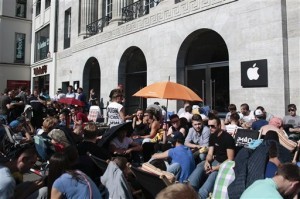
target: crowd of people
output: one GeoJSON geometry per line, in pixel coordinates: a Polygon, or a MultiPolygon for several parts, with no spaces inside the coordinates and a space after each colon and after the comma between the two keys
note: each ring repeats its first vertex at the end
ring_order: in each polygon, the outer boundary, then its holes
{"type": "Polygon", "coordinates": [[[219,118],[217,112],[188,102],[175,114],[168,115],[166,110],[157,102],[144,109],[139,108],[133,115],[126,114],[124,106],[124,94],[121,86],[111,91],[109,104],[106,108],[107,112],[107,129],[104,133],[100,129],[103,116],[99,108],[99,100],[92,88],[88,100],[81,87],[75,92],[72,86],[68,86],[68,92],[64,94],[60,88],[52,99],[44,89],[41,93],[35,89],[31,95],[24,87],[17,90],[5,90],[0,97],[0,153],[0,198],[119,198],[141,198],[145,196],[135,195],[135,191],[141,187],[127,166],[127,162],[136,167],[140,167],[144,163],[149,162],[164,171],[171,173],[178,183],[163,190],[156,198],[172,198],[179,196],[190,198],[221,198],[217,195],[220,178],[225,174],[230,173],[230,179],[222,190],[222,198],[291,198],[297,195],[300,189],[300,172],[297,165],[298,159],[297,154],[298,142],[300,138],[300,116],[296,115],[297,108],[295,104],[288,104],[288,115],[282,117],[274,116],[268,112],[261,106],[252,111],[246,103],[240,105],[240,112],[234,104],[230,104],[225,118],[219,118]],[[238,147],[235,138],[239,129],[247,129],[260,132],[256,147],[238,147]],[[35,167],[37,159],[41,162],[49,162],[47,174],[39,180],[31,182],[22,182],[22,175],[35,167]],[[109,162],[106,170],[100,169],[89,156],[88,153],[102,160],[109,162]],[[76,106],[66,103],[61,103],[62,98],[71,98],[81,101],[83,105],[76,106]],[[228,169],[224,172],[226,166],[230,165],[228,169]],[[97,110],[97,114],[90,110],[97,110]],[[11,144],[10,135],[14,143],[11,144]]]}

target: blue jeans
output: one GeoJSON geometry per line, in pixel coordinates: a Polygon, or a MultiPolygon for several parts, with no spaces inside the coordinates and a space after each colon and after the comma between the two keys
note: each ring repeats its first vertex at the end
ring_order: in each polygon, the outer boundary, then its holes
{"type": "MultiPolygon", "coordinates": [[[[206,174],[205,167],[204,169],[205,161],[201,161],[203,162],[199,163],[188,179],[191,186],[197,191],[200,198],[208,198],[209,194],[209,193],[213,191],[214,184],[218,173],[218,171],[215,171],[209,174],[206,174]],[[202,186],[200,188],[200,186],[202,182],[204,182],[202,186]],[[206,180],[204,179],[207,178],[206,180]]],[[[215,159],[212,163],[212,166],[215,166],[219,164],[215,159]]]]}
{"type": "Polygon", "coordinates": [[[165,165],[167,166],[167,171],[174,174],[176,179],[176,180],[180,180],[179,179],[181,172],[181,165],[178,163],[171,163],[173,164],[168,165],[170,164],[165,165]]]}

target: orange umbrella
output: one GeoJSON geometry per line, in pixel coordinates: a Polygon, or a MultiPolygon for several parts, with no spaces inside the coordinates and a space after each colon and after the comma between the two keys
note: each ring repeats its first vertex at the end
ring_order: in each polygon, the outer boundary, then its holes
{"type": "Polygon", "coordinates": [[[157,82],[145,87],[134,94],[133,96],[148,98],[157,98],[164,99],[177,100],[198,101],[203,101],[196,93],[187,87],[183,85],[176,83],[168,81],[166,82],[157,82]]]}

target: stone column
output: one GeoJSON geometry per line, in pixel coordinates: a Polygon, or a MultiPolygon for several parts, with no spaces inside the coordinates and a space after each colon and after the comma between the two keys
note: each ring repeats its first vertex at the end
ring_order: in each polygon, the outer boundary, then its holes
{"type": "Polygon", "coordinates": [[[80,9],[80,30],[80,35],[85,35],[86,33],[86,25],[87,25],[97,20],[98,20],[98,0],[81,0],[80,9]]]}
{"type": "Polygon", "coordinates": [[[112,11],[112,18],[110,22],[111,23],[115,24],[119,24],[122,23],[122,9],[125,5],[125,0],[113,0],[112,11]]]}

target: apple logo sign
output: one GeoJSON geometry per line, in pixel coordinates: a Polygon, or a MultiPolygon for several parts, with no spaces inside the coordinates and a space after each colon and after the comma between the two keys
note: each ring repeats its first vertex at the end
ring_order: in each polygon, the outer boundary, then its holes
{"type": "Polygon", "coordinates": [[[257,72],[259,68],[257,66],[256,68],[256,63],[254,63],[252,67],[248,68],[247,72],[247,76],[249,80],[256,80],[260,77],[259,76],[258,72],[257,72]]]}
{"type": "Polygon", "coordinates": [[[242,61],[241,64],[241,85],[243,88],[260,87],[268,87],[268,60],[266,59],[262,59],[260,60],[256,60],[242,61]]]}

